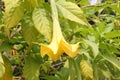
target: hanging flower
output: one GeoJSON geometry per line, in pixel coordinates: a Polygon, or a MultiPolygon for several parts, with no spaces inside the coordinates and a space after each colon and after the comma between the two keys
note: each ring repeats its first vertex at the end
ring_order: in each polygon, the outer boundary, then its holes
{"type": "Polygon", "coordinates": [[[41,54],[43,57],[46,53],[53,61],[57,61],[55,60],[59,59],[60,56],[64,53],[65,53],[69,56],[71,57],[75,57],[77,55],[78,51],[79,43],[75,44],[70,44],[67,42],[65,40],[62,34],[61,29],[57,20],[56,19],[55,24],[57,26],[53,26],[53,35],[52,42],[48,45],[41,44],[41,54]]]}
{"type": "Polygon", "coordinates": [[[53,61],[57,61],[55,60],[59,59],[60,56],[64,53],[65,53],[69,56],[71,57],[75,57],[77,55],[78,51],[79,43],[75,44],[70,44],[66,42],[62,34],[58,18],[58,15],[56,5],[54,0],[50,0],[52,11],[53,26],[53,35],[51,43],[49,45],[41,44],[41,56],[43,56],[47,54],[53,61]]]}

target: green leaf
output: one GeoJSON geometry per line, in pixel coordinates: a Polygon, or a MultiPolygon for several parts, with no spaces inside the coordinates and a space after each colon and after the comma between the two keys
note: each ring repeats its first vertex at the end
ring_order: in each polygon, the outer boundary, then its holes
{"type": "Polygon", "coordinates": [[[88,24],[83,21],[84,20],[83,15],[83,13],[81,9],[75,4],[71,2],[68,2],[59,0],[59,1],[56,2],[57,7],[60,12],[61,12],[64,17],[72,21],[74,21],[81,24],[86,25],[88,24]],[[81,19],[78,17],[79,15],[81,18],[81,19]]]}
{"type": "Polygon", "coordinates": [[[3,63],[4,65],[3,57],[2,59],[2,54],[0,52],[0,63],[3,63]]]}
{"type": "Polygon", "coordinates": [[[5,72],[5,69],[3,59],[1,53],[0,54],[0,78],[2,78],[5,72]]]}
{"type": "Polygon", "coordinates": [[[51,31],[52,33],[51,28],[52,28],[51,25],[52,27],[50,20],[49,18],[48,20],[47,14],[45,10],[46,9],[37,8],[39,9],[35,9],[33,12],[33,17],[32,15],[33,22],[35,26],[35,27],[38,31],[39,32],[43,35],[46,36],[44,37],[50,41],[51,41],[51,31]]]}
{"type": "Polygon", "coordinates": [[[104,38],[113,38],[120,37],[120,31],[111,31],[113,32],[109,32],[104,35],[104,38]]]}
{"type": "Polygon", "coordinates": [[[9,52],[10,52],[11,48],[12,48],[12,44],[10,44],[9,40],[5,40],[7,41],[3,41],[0,45],[0,52],[4,51],[9,52]]]}
{"type": "Polygon", "coordinates": [[[90,66],[86,60],[81,60],[80,65],[80,67],[82,74],[84,80],[90,80],[88,79],[93,80],[93,70],[91,66],[90,66]]]}
{"type": "Polygon", "coordinates": [[[2,78],[5,72],[5,68],[3,64],[1,62],[0,65],[0,78],[2,78]]]}
{"type": "Polygon", "coordinates": [[[42,0],[25,0],[24,5],[26,9],[32,11],[37,7],[38,7],[39,3],[41,4],[39,5],[43,5],[41,3],[44,1],[42,0]]]}
{"type": "Polygon", "coordinates": [[[114,57],[114,56],[106,54],[103,54],[102,56],[104,59],[105,60],[112,64],[114,66],[118,69],[120,70],[120,63],[117,59],[117,58],[114,57]]]}
{"type": "Polygon", "coordinates": [[[94,76],[94,80],[99,80],[99,75],[98,74],[99,70],[98,72],[98,66],[94,65],[93,66],[93,70],[94,76]]]}
{"type": "Polygon", "coordinates": [[[70,70],[67,68],[62,68],[61,71],[57,72],[55,76],[59,78],[58,80],[68,80],[69,78],[70,70]]]}
{"type": "Polygon", "coordinates": [[[38,55],[33,55],[35,56],[28,55],[26,58],[24,67],[24,71],[23,71],[25,78],[25,80],[39,80],[39,73],[40,67],[43,62],[42,63],[42,58],[38,55]]]}
{"type": "Polygon", "coordinates": [[[109,23],[109,25],[108,23],[105,29],[104,32],[105,33],[111,32],[114,28],[115,24],[114,26],[114,23],[109,23]]]}
{"type": "Polygon", "coordinates": [[[120,7],[117,6],[120,5],[119,1],[118,4],[109,5],[109,4],[105,6],[112,8],[112,9],[116,11],[114,12],[118,12],[120,15],[120,7]]]}
{"type": "Polygon", "coordinates": [[[75,59],[69,58],[69,65],[70,75],[69,79],[72,80],[82,80],[82,78],[79,64],[76,64],[78,63],[74,60],[75,59]]]}
{"type": "MultiPolygon", "coordinates": [[[[105,76],[106,78],[111,78],[112,74],[110,73],[109,69],[105,63],[106,63],[106,61],[104,61],[104,59],[101,57],[101,60],[99,56],[99,59],[100,59],[99,61],[97,61],[95,65],[97,66],[97,69],[98,69],[98,75],[100,79],[100,77],[105,76]]],[[[98,55],[97,58],[98,58],[98,55]]],[[[100,56],[100,55],[99,55],[100,56]]],[[[108,65],[109,65],[109,64],[108,65]]]]}
{"type": "Polygon", "coordinates": [[[13,80],[12,67],[11,63],[10,62],[7,57],[3,56],[4,63],[5,69],[5,73],[2,78],[2,80],[13,80]]]}
{"type": "Polygon", "coordinates": [[[84,40],[86,44],[87,44],[91,47],[94,54],[94,58],[95,57],[97,56],[99,52],[98,45],[95,43],[88,40],[84,40]]]}
{"type": "Polygon", "coordinates": [[[29,4],[29,7],[31,7],[35,8],[37,4],[37,0],[24,0],[28,3],[26,4],[29,4]]]}
{"type": "Polygon", "coordinates": [[[99,33],[103,33],[105,29],[106,26],[105,26],[103,22],[98,22],[97,24],[98,28],[97,26],[99,33]]]}
{"type": "Polygon", "coordinates": [[[29,14],[27,14],[24,18],[22,22],[22,28],[24,39],[28,42],[29,46],[37,37],[39,33],[38,32],[35,28],[32,20],[32,16],[29,12],[29,14]]]}
{"type": "Polygon", "coordinates": [[[17,25],[21,19],[24,14],[24,10],[22,5],[22,1],[21,0],[17,0],[13,1],[15,0],[10,0],[8,4],[5,5],[5,9],[4,18],[4,22],[6,26],[5,27],[6,34],[9,36],[9,29],[17,25]]]}
{"type": "Polygon", "coordinates": [[[85,6],[89,5],[89,0],[81,0],[77,3],[81,6],[85,6]]]}
{"type": "Polygon", "coordinates": [[[43,78],[46,80],[68,80],[69,78],[70,70],[67,68],[63,68],[59,71],[55,72],[55,75],[53,76],[48,76],[50,75],[46,76],[48,75],[43,75],[43,78]]]}
{"type": "Polygon", "coordinates": [[[10,0],[1,0],[4,2],[5,6],[9,4],[10,0]]]}

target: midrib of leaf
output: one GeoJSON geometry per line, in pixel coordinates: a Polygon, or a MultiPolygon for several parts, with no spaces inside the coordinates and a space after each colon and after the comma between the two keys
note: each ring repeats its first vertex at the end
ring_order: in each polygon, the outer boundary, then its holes
{"type": "Polygon", "coordinates": [[[113,65],[120,70],[120,63],[115,59],[112,58],[114,57],[110,57],[106,55],[102,55],[102,56],[105,60],[109,62],[113,65]]]}

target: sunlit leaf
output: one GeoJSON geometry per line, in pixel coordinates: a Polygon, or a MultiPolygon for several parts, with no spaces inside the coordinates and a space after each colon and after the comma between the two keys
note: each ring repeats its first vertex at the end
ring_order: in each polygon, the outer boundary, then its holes
{"type": "Polygon", "coordinates": [[[25,77],[25,80],[39,80],[39,74],[40,72],[39,73],[40,67],[41,63],[42,65],[42,60],[41,59],[43,58],[39,58],[41,57],[37,55],[33,56],[29,56],[31,55],[27,56],[26,60],[25,61],[24,69],[23,73],[25,77]]]}
{"type": "Polygon", "coordinates": [[[75,4],[71,2],[68,2],[59,0],[59,1],[56,2],[57,7],[60,12],[61,12],[64,17],[72,21],[74,21],[81,24],[86,25],[88,24],[84,22],[84,18],[82,17],[83,15],[83,11],[75,4]],[[80,16],[81,16],[81,18],[77,17],[80,16]]]}
{"type": "Polygon", "coordinates": [[[21,19],[24,14],[24,10],[22,5],[22,1],[21,0],[17,0],[13,1],[15,0],[10,0],[8,4],[6,5],[5,6],[4,20],[5,26],[5,30],[7,35],[9,36],[9,29],[17,25],[21,19]]]}
{"type": "Polygon", "coordinates": [[[83,77],[84,80],[93,80],[93,72],[92,67],[86,62],[88,61],[82,60],[80,63],[80,67],[83,77]]]}
{"type": "Polygon", "coordinates": [[[11,1],[9,0],[1,0],[4,2],[5,6],[11,1]]]}
{"type": "Polygon", "coordinates": [[[50,20],[49,20],[46,12],[45,9],[37,8],[39,9],[35,9],[33,12],[33,17],[32,15],[33,22],[35,26],[35,27],[38,31],[39,32],[43,35],[50,41],[51,41],[51,27],[52,29],[51,25],[52,27],[50,20]]]}

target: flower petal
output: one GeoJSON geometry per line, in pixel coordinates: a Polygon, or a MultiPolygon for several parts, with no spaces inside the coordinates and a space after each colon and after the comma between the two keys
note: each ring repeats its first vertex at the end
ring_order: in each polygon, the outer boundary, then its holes
{"type": "Polygon", "coordinates": [[[61,41],[62,48],[67,55],[71,57],[75,57],[78,53],[79,42],[75,44],[70,44],[68,43],[64,40],[61,41]]]}
{"type": "Polygon", "coordinates": [[[57,47],[53,45],[56,45],[54,44],[47,45],[41,44],[41,55],[42,57],[46,54],[54,61],[58,60],[63,53],[63,52],[62,48],[58,47],[60,48],[55,48],[57,47]],[[57,52],[54,51],[58,50],[57,51],[57,52]]]}

